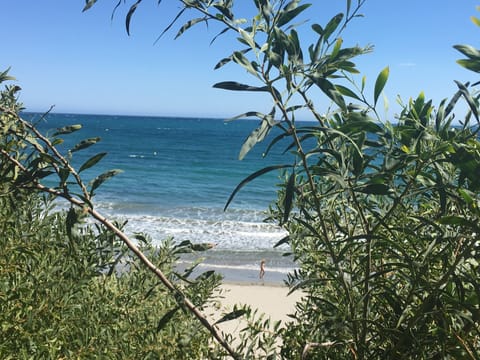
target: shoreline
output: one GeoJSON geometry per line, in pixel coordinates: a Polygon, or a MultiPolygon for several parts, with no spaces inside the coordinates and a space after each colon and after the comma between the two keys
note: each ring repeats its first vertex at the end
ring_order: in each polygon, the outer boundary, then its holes
{"type": "MultiPolygon", "coordinates": [[[[193,277],[197,276],[206,271],[214,271],[222,276],[222,283],[245,285],[261,285],[284,286],[289,274],[296,268],[295,264],[292,262],[287,263],[283,257],[279,256],[275,259],[272,255],[266,256],[265,252],[259,252],[256,254],[250,251],[247,256],[241,257],[242,253],[233,251],[230,253],[225,251],[222,258],[209,258],[208,255],[204,257],[202,262],[198,264],[192,275],[193,277]],[[260,270],[260,259],[266,259],[265,273],[263,280],[259,278],[260,270]]],[[[177,269],[180,271],[194,263],[198,258],[194,258],[183,257],[177,264],[177,269]]]]}

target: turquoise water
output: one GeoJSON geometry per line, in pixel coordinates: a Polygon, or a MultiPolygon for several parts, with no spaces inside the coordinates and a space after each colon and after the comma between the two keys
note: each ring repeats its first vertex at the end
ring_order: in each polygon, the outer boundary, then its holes
{"type": "MultiPolygon", "coordinates": [[[[279,173],[264,174],[239,192],[227,211],[223,211],[226,201],[238,183],[253,172],[269,165],[288,163],[287,155],[282,154],[284,147],[275,148],[265,159],[262,155],[267,143],[257,145],[242,162],[237,159],[243,140],[257,127],[257,121],[241,120],[226,122],[220,119],[209,119],[61,114],[50,114],[36,125],[44,132],[51,134],[58,128],[73,124],[82,124],[83,128],[76,133],[64,136],[65,143],[60,146],[64,153],[81,140],[99,136],[101,141],[88,149],[73,153],[72,162],[77,168],[90,157],[101,152],[109,153],[97,166],[82,173],[86,182],[103,172],[112,169],[120,169],[124,172],[111,179],[98,190],[95,199],[97,209],[107,216],[128,220],[127,233],[146,232],[157,243],[170,236],[176,241],[207,242],[217,244],[210,252],[200,254],[206,257],[203,267],[215,269],[223,273],[228,280],[251,281],[256,280],[259,263],[262,258],[267,259],[267,273],[266,280],[279,281],[294,265],[290,258],[282,256],[285,249],[274,249],[273,245],[286,235],[285,231],[275,225],[264,222],[265,212],[271,202],[275,200],[279,173]]],[[[24,114],[35,122],[40,119],[39,114],[24,114]]]]}

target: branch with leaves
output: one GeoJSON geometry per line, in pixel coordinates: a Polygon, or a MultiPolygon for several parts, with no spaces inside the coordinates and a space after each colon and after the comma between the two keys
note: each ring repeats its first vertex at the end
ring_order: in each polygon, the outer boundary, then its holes
{"type": "MultiPolygon", "coordinates": [[[[310,44],[301,41],[302,17],[311,5],[298,0],[253,0],[257,14],[249,19],[237,16],[233,1],[179,1],[182,7],[162,35],[190,10],[200,13],[200,17],[187,20],[178,30],[176,38],[197,24],[215,22],[222,27],[212,41],[229,33],[236,37],[238,48],[216,63],[216,70],[232,62],[247,72],[253,83],[229,79],[212,85],[216,88],[236,92],[257,92],[269,95],[271,102],[263,111],[250,109],[230,119],[257,118],[261,123],[245,140],[239,155],[240,160],[259,142],[265,141],[274,127],[282,133],[269,142],[268,149],[284,144],[284,151],[293,153],[291,164],[271,165],[252,173],[238,185],[227,202],[227,207],[241,188],[268,172],[282,170],[278,200],[271,208],[271,217],[288,230],[290,235],[279,243],[290,245],[300,268],[288,277],[292,290],[301,289],[308,294],[306,302],[298,305],[297,321],[284,334],[285,343],[282,355],[288,358],[300,358],[305,350],[309,356],[366,359],[428,356],[468,358],[478,346],[478,280],[474,274],[479,269],[478,248],[478,199],[480,159],[478,136],[479,122],[479,96],[474,85],[457,83],[458,90],[451,99],[442,100],[437,109],[422,93],[403,104],[395,124],[381,117],[377,109],[390,72],[388,66],[380,71],[374,82],[372,101],[366,94],[366,77],[356,80],[360,73],[354,61],[359,56],[370,52],[372,47],[346,46],[342,38],[350,23],[361,16],[360,10],[366,1],[345,0],[345,11],[335,15],[323,26],[315,23],[309,27],[316,40],[310,44]],[[461,99],[467,103],[467,113],[454,128],[454,110],[461,99]],[[300,122],[305,113],[316,121],[307,125],[300,122]],[[462,325],[465,318],[473,327],[462,325]]],[[[457,45],[456,49],[466,56],[458,64],[479,73],[480,52],[471,46],[457,45]]],[[[127,34],[134,14],[141,1],[133,1],[126,16],[127,34]]],[[[87,8],[95,1],[87,1],[87,8]]]]}
{"type": "MultiPolygon", "coordinates": [[[[174,296],[179,301],[179,305],[189,310],[201,323],[232,358],[238,358],[238,356],[216,326],[210,322],[205,316],[165,274],[153,263],[147,257],[129,237],[112,222],[96,210],[92,201],[95,191],[107,180],[119,173],[119,170],[110,170],[94,178],[87,187],[82,179],[79,173],[97,164],[106,154],[102,153],[92,157],[83,164],[78,172],[73,168],[67,158],[60,154],[55,144],[62,141],[57,136],[68,134],[81,129],[81,125],[73,125],[60,129],[55,133],[52,141],[43,135],[30,123],[24,120],[18,115],[17,111],[0,106],[0,122],[5,132],[4,136],[11,139],[0,147],[0,154],[4,161],[11,164],[8,180],[13,187],[26,189],[30,191],[47,193],[55,197],[65,199],[71,206],[69,213],[74,219],[76,211],[89,215],[108,229],[118,237],[128,248],[161,282],[174,296]],[[41,180],[55,173],[59,180],[58,186],[52,187],[42,184],[41,180]],[[75,195],[70,191],[71,185],[68,180],[71,175],[75,183],[81,190],[81,194],[75,195]],[[11,144],[20,144],[21,151],[12,148],[11,144]]],[[[70,153],[88,148],[100,140],[96,138],[84,140],[71,149],[70,153]]],[[[68,222],[67,226],[73,227],[76,221],[68,222]]]]}

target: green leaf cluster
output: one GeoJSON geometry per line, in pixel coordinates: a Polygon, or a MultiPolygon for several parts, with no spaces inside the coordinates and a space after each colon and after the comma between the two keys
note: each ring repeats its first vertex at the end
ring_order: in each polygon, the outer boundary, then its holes
{"type": "MultiPolygon", "coordinates": [[[[169,322],[162,324],[162,320],[171,308],[179,308],[177,300],[136,260],[127,254],[127,249],[112,233],[100,226],[92,227],[78,222],[78,217],[52,211],[50,202],[34,194],[23,193],[15,196],[2,194],[0,198],[0,223],[2,235],[0,242],[0,358],[5,359],[49,358],[138,358],[161,359],[166,357],[181,358],[186,354],[191,358],[206,358],[215,351],[208,346],[210,336],[201,323],[183,311],[175,312],[169,322]],[[75,218],[75,230],[68,231],[68,218],[75,218]]],[[[157,250],[147,241],[141,249],[168,274],[173,275],[174,265],[173,244],[167,240],[157,250]]],[[[198,281],[186,293],[195,293],[197,306],[204,306],[218,280],[212,278],[208,281],[198,281]]]]}
{"type": "MultiPolygon", "coordinates": [[[[230,32],[239,46],[216,65],[217,70],[229,63],[236,64],[251,76],[251,83],[229,80],[214,84],[216,88],[238,92],[260,92],[270,96],[271,104],[268,111],[249,110],[233,118],[257,117],[260,124],[246,139],[238,157],[243,159],[256,143],[267,140],[271,129],[276,126],[282,133],[270,141],[268,149],[288,141],[284,151],[294,155],[291,164],[271,165],[252,173],[238,185],[227,202],[227,207],[241,188],[267,172],[281,170],[277,201],[270,208],[270,219],[285,227],[290,235],[278,243],[287,244],[300,269],[289,275],[288,283],[293,291],[300,290],[306,295],[282,335],[283,345],[279,355],[285,359],[460,358],[478,358],[479,338],[480,295],[478,282],[479,186],[480,164],[478,132],[479,126],[479,97],[476,86],[457,82],[458,90],[450,99],[443,100],[437,108],[423,93],[405,103],[395,123],[381,117],[378,110],[379,100],[388,82],[389,66],[380,71],[374,82],[372,101],[367,92],[367,78],[359,78],[355,58],[371,51],[371,46],[345,46],[342,36],[351,22],[361,16],[360,11],[365,1],[345,1],[345,11],[335,15],[323,25],[315,23],[310,26],[315,39],[310,45],[302,42],[304,15],[310,5],[301,1],[253,0],[257,13],[249,20],[236,16],[232,1],[180,1],[185,7],[166,30],[176,22],[186,9],[196,9],[203,17],[188,21],[179,31],[178,36],[199,22],[218,22],[223,28],[213,40],[230,32]],[[465,101],[468,107],[458,126],[452,125],[459,100],[465,101]],[[316,121],[306,127],[297,121],[306,110],[316,121]]],[[[455,46],[467,59],[459,60],[460,65],[478,73],[480,57],[477,50],[470,46],[455,46]]],[[[268,340],[259,341],[256,334],[249,339],[260,349],[268,340]]],[[[259,322],[250,324],[246,331],[255,329],[259,322]]]]}

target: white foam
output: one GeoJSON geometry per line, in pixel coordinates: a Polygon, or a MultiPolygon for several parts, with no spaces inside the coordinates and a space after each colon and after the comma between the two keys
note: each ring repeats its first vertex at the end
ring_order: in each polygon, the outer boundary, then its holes
{"type": "Polygon", "coordinates": [[[222,220],[215,221],[190,218],[173,218],[162,216],[157,217],[148,215],[128,216],[127,232],[143,232],[149,234],[154,241],[160,241],[168,237],[173,236],[178,241],[189,240],[193,242],[208,242],[215,243],[217,247],[221,249],[238,250],[248,250],[271,249],[281,239],[287,235],[287,232],[279,227],[272,224],[240,221],[222,220]]]}
{"type": "MultiPolygon", "coordinates": [[[[214,269],[219,270],[223,269],[226,270],[247,271],[251,271],[258,272],[259,268],[258,264],[247,263],[243,264],[237,264],[233,265],[229,264],[209,263],[207,259],[205,261],[197,265],[197,268],[204,269],[214,269]]],[[[276,267],[268,266],[268,272],[273,272],[277,273],[286,274],[290,273],[296,269],[295,267],[276,267]]],[[[190,265],[191,263],[187,261],[180,260],[178,263],[180,265],[190,265]]]]}
{"type": "MultiPolygon", "coordinates": [[[[202,263],[197,266],[200,268],[223,269],[243,271],[245,270],[250,271],[257,271],[259,270],[259,266],[255,264],[256,265],[251,265],[247,264],[243,265],[232,265],[216,264],[202,263]]],[[[268,267],[268,272],[275,272],[285,274],[291,273],[295,268],[270,267],[268,267]]]]}

